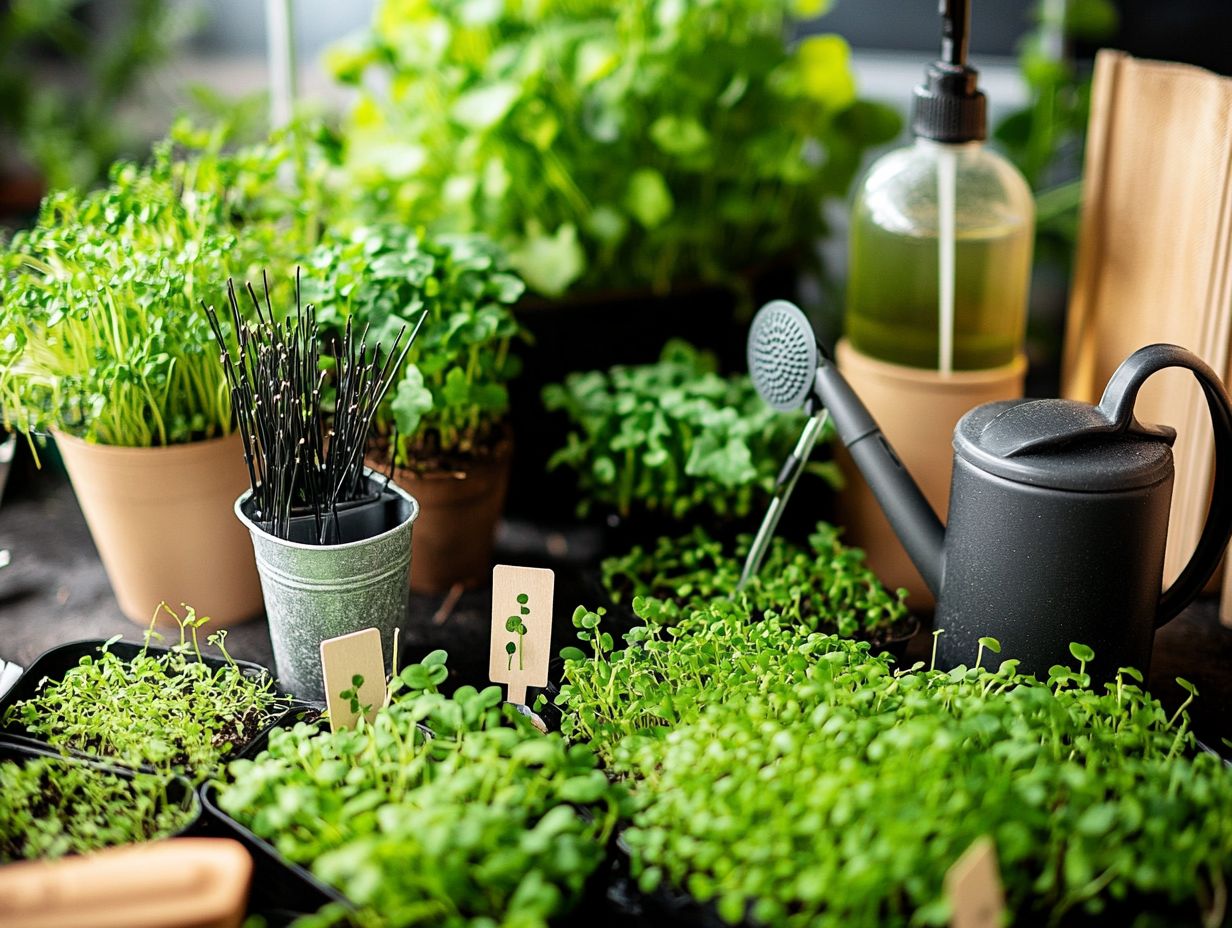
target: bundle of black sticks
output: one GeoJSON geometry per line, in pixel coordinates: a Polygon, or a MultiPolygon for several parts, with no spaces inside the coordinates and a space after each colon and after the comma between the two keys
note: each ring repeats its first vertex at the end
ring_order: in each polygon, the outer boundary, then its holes
{"type": "Polygon", "coordinates": [[[405,325],[388,351],[367,344],[367,325],[356,340],[349,320],[334,353],[331,381],[320,363],[320,339],[314,304],[302,304],[298,268],[295,289],[295,312],[277,321],[271,302],[268,278],[263,273],[264,307],[250,283],[245,285],[253,310],[253,319],[244,317],[233,279],[227,282],[234,343],[212,306],[203,305],[220,348],[252,488],[251,517],[273,536],[290,539],[292,519],[311,516],[319,545],[338,541],[338,509],[370,496],[363,465],[370,427],[378,409],[427,315],[423,313],[404,344],[405,325]],[[333,385],[332,415],[325,402],[326,383],[333,385]]]}

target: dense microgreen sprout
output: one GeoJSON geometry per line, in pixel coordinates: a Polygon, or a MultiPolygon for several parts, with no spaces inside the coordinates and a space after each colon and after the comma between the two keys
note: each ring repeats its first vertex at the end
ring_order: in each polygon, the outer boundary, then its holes
{"type": "Polygon", "coordinates": [[[107,187],[93,192],[57,191],[47,196],[34,228],[17,233],[0,252],[0,269],[7,283],[0,301],[0,404],[5,424],[30,434],[54,429],[108,446],[164,446],[227,435],[234,425],[231,399],[199,299],[213,295],[230,274],[245,275],[258,257],[278,267],[309,233],[304,223],[271,218],[267,213],[282,201],[274,180],[289,156],[283,143],[223,154],[224,132],[202,133],[178,126],[172,137],[156,146],[149,164],[117,163],[107,187]]]}
{"type": "MultiPolygon", "coordinates": [[[[660,602],[637,599],[645,624],[627,635],[628,647],[616,650],[599,613],[578,609],[573,620],[592,655],[572,648],[566,656],[562,731],[593,746],[611,773],[631,786],[637,809],[625,838],[641,889],[684,891],[731,923],[795,926],[946,925],[951,915],[941,887],[946,870],[978,836],[993,836],[1010,907],[1020,924],[1059,924],[1077,915],[1128,924],[1145,913],[1163,913],[1149,924],[1222,924],[1227,915],[1227,882],[1232,873],[1232,770],[1196,746],[1183,705],[1171,716],[1143,690],[1141,673],[1126,667],[1101,691],[1092,690],[1084,667],[1093,650],[1073,645],[1077,668],[1056,666],[1045,681],[1018,674],[1016,660],[943,672],[922,665],[898,669],[889,656],[872,654],[868,643],[821,635],[769,612],[759,620],[725,599],[662,624],[660,602]]],[[[991,637],[981,642],[980,662],[1001,648],[991,637]]]]}
{"type": "MultiPolygon", "coordinates": [[[[573,427],[566,444],[551,457],[549,468],[565,467],[575,472],[582,497],[578,512],[583,516],[596,506],[624,516],[647,512],[678,518],[709,513],[725,517],[743,517],[772,490],[777,472],[800,435],[805,415],[776,412],[762,401],[747,376],[721,377],[714,357],[676,339],[665,346],[657,363],[570,374],[563,385],[550,385],[543,390],[545,408],[567,414],[573,427]]],[[[834,482],[836,475],[832,463],[809,465],[809,470],[834,482]]]]}
{"type": "MultiPolygon", "coordinates": [[[[588,877],[603,860],[606,842],[622,813],[627,796],[604,776],[588,746],[570,745],[558,734],[544,736],[511,707],[503,706],[500,688],[462,686],[449,698],[436,691],[447,675],[444,652],[436,652],[392,678],[389,698],[370,724],[361,717],[355,728],[331,733],[303,723],[272,731],[268,750],[254,759],[234,761],[229,769],[234,781],[219,790],[221,808],[276,846],[279,852],[344,893],[360,910],[351,920],[362,926],[442,926],[541,925],[576,902],[588,877]]],[[[302,921],[304,928],[335,923],[346,915],[336,906],[302,921]]]]}
{"type": "Polygon", "coordinates": [[[889,594],[866,563],[863,551],[842,545],[839,529],[821,521],[809,537],[807,549],[776,536],[757,575],[741,590],[736,589],[752,537],[740,536],[733,547],[715,539],[700,525],[684,536],[659,538],[651,550],[637,545],[626,555],[605,559],[602,564],[602,583],[615,603],[628,603],[636,596],[650,596],[663,602],[659,621],[669,622],[720,597],[743,605],[756,618],[771,612],[815,631],[862,638],[878,643],[908,632],[915,625],[905,606],[906,589],[889,594]]]}
{"type": "Polygon", "coordinates": [[[25,859],[49,859],[169,836],[186,827],[194,815],[193,806],[168,799],[166,778],[150,774],[135,774],[132,779],[65,760],[42,758],[0,761],[0,864],[25,859]]]}
{"type": "Polygon", "coordinates": [[[449,469],[492,454],[504,438],[509,402],[507,382],[519,373],[520,363],[512,348],[523,333],[512,311],[525,288],[499,248],[481,236],[431,236],[397,224],[358,227],[345,236],[331,235],[307,258],[308,276],[304,283],[305,298],[317,303],[319,324],[325,334],[340,334],[349,322],[358,329],[368,325],[373,340],[389,344],[403,326],[410,327],[424,314],[427,322],[394,375],[394,386],[377,415],[377,430],[397,466],[424,471],[449,469]]]}
{"type": "Polygon", "coordinates": [[[29,733],[56,747],[110,758],[128,765],[182,771],[203,780],[231,752],[243,746],[285,708],[268,676],[252,677],[235,663],[225,649],[225,629],[210,635],[206,642],[216,646],[228,663],[217,670],[203,662],[197,631],[210,621],[187,606],[183,619],[163,603],[155,614],[165,613],[177,622],[180,639],[166,651],[148,651],[149,642],[163,638],[152,626],[146,633],[147,648],[128,661],[108,649],[114,638],[96,655],[86,655],[59,680],[44,679],[36,695],[7,709],[6,720],[19,721],[29,733]]]}

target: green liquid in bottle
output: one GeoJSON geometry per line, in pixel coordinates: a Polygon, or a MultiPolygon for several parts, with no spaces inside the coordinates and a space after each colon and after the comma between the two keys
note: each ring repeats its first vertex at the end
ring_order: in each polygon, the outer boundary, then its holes
{"type": "MultiPolygon", "coordinates": [[[[857,209],[853,218],[845,332],[852,346],[867,355],[893,363],[927,369],[939,368],[939,248],[937,236],[894,233],[875,223],[867,211],[857,209]]],[[[954,370],[984,370],[1010,364],[1019,350],[1024,338],[1032,227],[1030,223],[958,233],[955,250],[955,287],[953,363],[954,370]]]]}

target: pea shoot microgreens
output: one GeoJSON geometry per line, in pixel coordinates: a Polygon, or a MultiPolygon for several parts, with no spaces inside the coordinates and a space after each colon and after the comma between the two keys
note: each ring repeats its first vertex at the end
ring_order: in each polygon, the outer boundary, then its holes
{"type": "MultiPolygon", "coordinates": [[[[272,731],[267,752],[230,764],[231,783],[220,788],[219,801],[224,810],[276,846],[279,852],[342,891],[361,911],[351,919],[361,926],[436,926],[539,925],[573,905],[590,873],[599,865],[625,802],[624,790],[608,782],[590,749],[538,731],[503,702],[500,687],[462,687],[448,698],[436,689],[447,677],[444,652],[437,652],[393,675],[387,700],[370,724],[361,715],[355,728],[331,732],[303,723],[272,731]]],[[[334,906],[300,922],[303,928],[339,923],[347,914],[334,906]]]]}
{"type": "Polygon", "coordinates": [[[206,643],[216,646],[227,663],[217,670],[204,662],[197,632],[210,621],[187,605],[183,619],[163,602],[146,633],[146,647],[129,661],[109,650],[118,637],[111,639],[97,655],[86,655],[59,680],[44,680],[35,696],[9,708],[5,718],[19,720],[30,734],[56,747],[111,758],[128,765],[182,771],[203,780],[229,754],[246,744],[284,708],[269,676],[253,677],[237,665],[225,648],[225,629],[209,635],[206,643]],[[163,638],[154,628],[160,613],[170,616],[178,626],[179,640],[167,650],[149,651],[150,642],[163,638]]]}

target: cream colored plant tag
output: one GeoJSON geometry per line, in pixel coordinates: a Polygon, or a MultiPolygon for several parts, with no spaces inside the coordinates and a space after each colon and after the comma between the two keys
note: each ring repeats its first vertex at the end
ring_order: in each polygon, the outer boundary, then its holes
{"type": "Polygon", "coordinates": [[[1000,928],[1005,919],[1005,904],[994,842],[989,836],[983,836],[972,843],[971,847],[950,867],[945,876],[944,887],[952,909],[951,928],[1000,928]]]}
{"type": "Polygon", "coordinates": [[[492,614],[489,677],[492,682],[508,684],[508,702],[525,705],[527,687],[542,687],[546,685],[551,643],[554,583],[554,572],[549,569],[497,565],[493,570],[492,614]]]}
{"type": "Polygon", "coordinates": [[[353,727],[361,714],[370,722],[386,699],[386,676],[381,637],[377,628],[369,628],[357,632],[321,641],[320,650],[329,717],[332,732],[353,727]]]}

